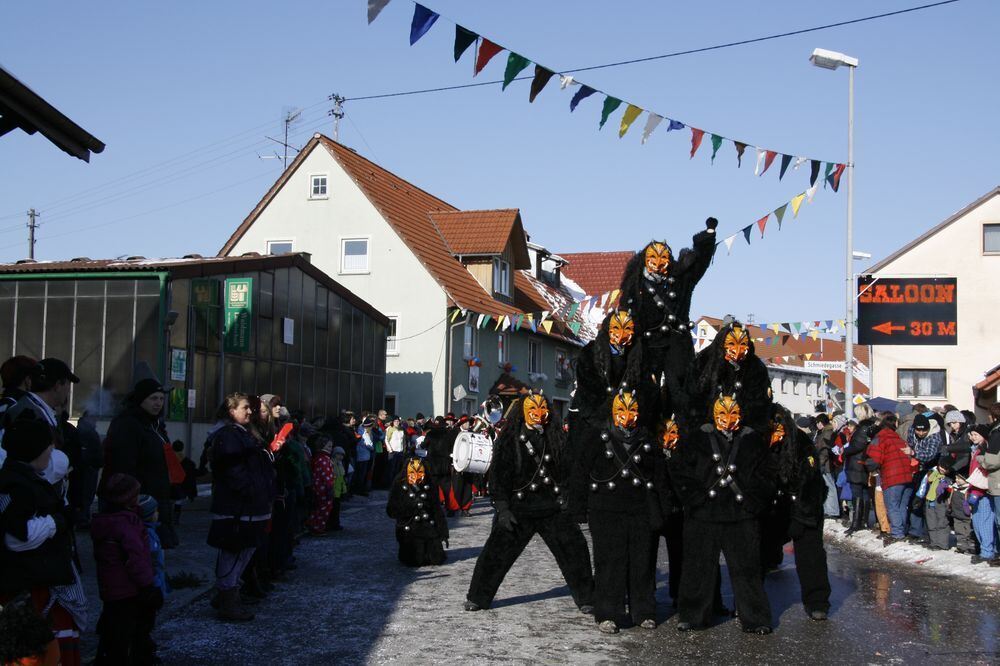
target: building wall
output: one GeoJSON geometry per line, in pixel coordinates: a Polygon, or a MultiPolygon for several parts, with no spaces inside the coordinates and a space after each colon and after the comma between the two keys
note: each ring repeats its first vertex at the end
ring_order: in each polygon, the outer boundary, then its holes
{"type": "MultiPolygon", "coordinates": [[[[510,350],[510,361],[515,368],[512,374],[518,380],[541,391],[552,400],[567,408],[574,385],[572,370],[565,369],[559,377],[556,368],[556,357],[561,354],[573,359],[580,350],[577,346],[523,330],[506,332],[510,350]],[[535,342],[541,345],[541,371],[546,377],[537,376],[534,380],[529,375],[529,342],[535,342]]],[[[491,324],[477,331],[477,354],[481,363],[479,370],[479,391],[468,395],[468,404],[452,401],[451,410],[457,414],[478,411],[478,405],[486,399],[492,386],[503,371],[499,364],[498,342],[501,332],[493,330],[491,324]]],[[[468,360],[464,355],[464,326],[455,326],[452,333],[451,376],[449,395],[455,386],[461,385],[469,392],[469,369],[468,360]]]]}
{"type": "Polygon", "coordinates": [[[387,316],[397,317],[398,355],[387,357],[385,393],[396,395],[396,412],[405,414],[441,412],[444,407],[445,383],[446,295],[430,274],[326,149],[320,144],[303,162],[230,253],[234,255],[252,251],[266,253],[268,240],[290,240],[295,251],[310,252],[315,265],[387,316]],[[369,272],[362,274],[345,274],[341,269],[341,239],[369,238],[369,272]],[[314,174],[328,174],[328,198],[310,200],[310,177],[314,174]]]}
{"type": "Polygon", "coordinates": [[[807,371],[797,368],[768,366],[768,372],[771,379],[771,387],[774,401],[779,403],[796,415],[808,415],[817,413],[817,402],[826,403],[827,396],[821,373],[807,371]]]}
{"type": "MultiPolygon", "coordinates": [[[[931,407],[951,403],[962,409],[973,409],[972,387],[983,378],[983,373],[1000,363],[996,318],[1000,297],[1000,255],[983,255],[983,223],[1000,223],[1000,196],[996,196],[880,269],[875,276],[937,276],[957,278],[957,314],[958,346],[892,346],[880,345],[872,347],[873,395],[896,399],[913,400],[898,396],[897,369],[946,369],[946,396],[939,399],[917,397],[919,401],[931,407]]],[[[986,413],[978,409],[980,417],[986,413]]]]}

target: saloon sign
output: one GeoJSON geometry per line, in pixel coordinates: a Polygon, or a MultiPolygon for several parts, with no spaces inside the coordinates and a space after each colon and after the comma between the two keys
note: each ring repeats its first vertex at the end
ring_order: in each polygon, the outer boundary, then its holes
{"type": "Polygon", "coordinates": [[[885,278],[861,275],[858,282],[858,342],[864,345],[957,345],[957,278],[885,278]]]}

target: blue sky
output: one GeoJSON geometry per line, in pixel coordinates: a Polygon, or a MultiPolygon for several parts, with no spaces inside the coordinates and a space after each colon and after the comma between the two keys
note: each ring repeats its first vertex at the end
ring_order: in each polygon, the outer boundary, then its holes
{"type": "MultiPolygon", "coordinates": [[[[14,131],[0,140],[0,261],[26,256],[25,210],[41,209],[37,255],[41,260],[86,256],[214,254],[279,174],[280,161],[257,159],[277,149],[263,135],[279,136],[284,108],[306,108],[290,142],[301,146],[314,130],[333,134],[326,96],[335,91],[349,97],[472,82],[472,53],[452,63],[453,19],[530,58],[561,70],[739,40],[915,6],[919,1],[829,3],[773,2],[626,3],[435,0],[428,5],[444,16],[416,46],[407,45],[412,2],[396,0],[368,27],[365,0],[317,2],[103,3],[18,2],[7,7],[0,29],[0,63],[108,145],[89,165],[67,156],[42,138],[14,131]]],[[[747,46],[580,74],[580,80],[646,108],[754,145],[830,160],[846,161],[847,72],[819,70],[807,62],[813,47],[837,50],[860,58],[856,89],[856,247],[880,258],[997,185],[1000,52],[992,49],[1000,8],[987,0],[965,0],[951,5],[872,22],[747,46]]],[[[688,160],[689,133],[657,131],[646,145],[639,145],[642,117],[623,140],[616,136],[619,112],[598,132],[601,98],[593,96],[569,114],[569,95],[552,82],[533,104],[527,104],[528,82],[517,82],[501,93],[499,86],[390,99],[348,102],[340,140],[458,207],[519,207],[531,238],[557,252],[633,249],[656,237],[684,247],[710,214],[720,219],[720,237],[736,232],[808,187],[808,171],[754,178],[751,151],[738,170],[732,145],[724,145],[712,166],[708,138],[694,160],[688,160]]],[[[822,189],[796,220],[747,245],[739,238],[730,257],[722,251],[695,296],[694,313],[755,315],[757,321],[842,318],[846,187],[838,195],[822,189]]],[[[501,78],[507,54],[499,55],[479,77],[501,78]]]]}

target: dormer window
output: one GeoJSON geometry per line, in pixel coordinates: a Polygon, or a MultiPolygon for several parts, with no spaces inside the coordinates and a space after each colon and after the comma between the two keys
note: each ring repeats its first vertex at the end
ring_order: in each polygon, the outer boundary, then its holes
{"type": "Polygon", "coordinates": [[[511,294],[511,268],[509,262],[498,258],[493,258],[493,290],[495,293],[509,297],[511,294]]]}

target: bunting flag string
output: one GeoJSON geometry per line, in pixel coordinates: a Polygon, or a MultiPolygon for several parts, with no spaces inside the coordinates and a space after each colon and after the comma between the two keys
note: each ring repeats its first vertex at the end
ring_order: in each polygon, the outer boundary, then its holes
{"type": "Polygon", "coordinates": [[[751,245],[751,233],[755,224],[759,230],[762,240],[769,220],[772,214],[777,221],[779,231],[788,206],[792,206],[793,217],[797,217],[803,201],[809,200],[810,204],[819,186],[813,186],[806,191],[798,195],[752,223],[741,228],[737,233],[718,241],[716,245],[726,245],[727,255],[731,254],[734,241],[741,233],[747,244],[751,245]]]}
{"type": "MultiPolygon", "coordinates": [[[[507,49],[509,53],[500,89],[505,90],[515,80],[530,79],[529,103],[534,101],[550,78],[558,72],[508,49],[477,32],[456,23],[453,53],[456,63],[476,40],[480,42],[476,53],[473,76],[478,75],[496,55],[507,49]],[[535,65],[534,75],[518,77],[531,64],[535,65]]],[[[665,119],[669,120],[667,132],[688,127],[691,132],[691,159],[697,153],[706,131],[648,109],[583,83],[569,75],[560,73],[561,89],[578,86],[570,102],[571,113],[586,98],[598,93],[604,95],[599,126],[600,130],[620,106],[625,105],[625,112],[620,122],[618,136],[622,139],[633,123],[645,112],[648,116],[640,142],[645,144],[658,124],[665,119]]],[[[820,170],[824,169],[824,186],[838,193],[840,177],[846,167],[844,163],[814,159],[781,152],[727,137],[717,132],[707,132],[712,138],[712,163],[723,142],[731,142],[736,150],[737,168],[741,167],[745,151],[750,146],[756,155],[755,176],[764,176],[777,156],[782,155],[778,178],[782,180],[794,158],[794,170],[806,162],[810,163],[810,187],[815,186],[819,178],[820,170]]],[[[414,2],[414,13],[411,21],[410,44],[414,44],[424,36],[441,16],[423,4],[414,2]]],[[[390,0],[368,0],[368,19],[371,24],[390,0]]]]}

